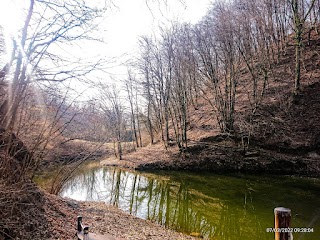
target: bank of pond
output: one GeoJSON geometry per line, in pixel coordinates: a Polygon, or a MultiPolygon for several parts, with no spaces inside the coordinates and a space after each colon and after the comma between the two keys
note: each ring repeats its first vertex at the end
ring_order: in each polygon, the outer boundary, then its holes
{"type": "Polygon", "coordinates": [[[101,201],[114,205],[127,212],[141,218],[150,220],[187,234],[201,236],[207,239],[232,240],[242,240],[255,239],[266,240],[273,239],[274,233],[267,232],[267,229],[274,226],[273,208],[281,206],[292,209],[292,228],[309,228],[310,231],[303,233],[293,233],[294,239],[318,240],[320,236],[320,179],[285,176],[224,175],[219,175],[206,172],[197,173],[174,171],[159,171],[145,172],[131,171],[113,167],[83,166],[63,187],[59,196],[85,201],[101,201]]]}

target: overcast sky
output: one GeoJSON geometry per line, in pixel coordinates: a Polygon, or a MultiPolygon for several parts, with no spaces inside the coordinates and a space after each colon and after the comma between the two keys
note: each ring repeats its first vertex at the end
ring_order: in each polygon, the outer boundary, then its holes
{"type": "Polygon", "coordinates": [[[205,13],[210,2],[210,0],[185,0],[184,2],[177,0],[171,0],[166,4],[160,4],[156,1],[140,0],[116,0],[115,3],[116,7],[113,7],[111,11],[107,13],[109,15],[103,25],[105,29],[105,39],[109,46],[111,55],[132,50],[137,42],[137,36],[146,35],[150,34],[157,29],[159,25],[168,25],[171,21],[188,22],[194,23],[200,20],[205,13]]]}
{"type": "MultiPolygon", "coordinates": [[[[196,23],[205,15],[210,4],[211,0],[112,0],[113,4],[105,13],[105,20],[100,24],[98,33],[100,38],[104,40],[104,44],[95,43],[85,44],[81,44],[74,50],[69,49],[73,52],[75,51],[79,57],[88,58],[94,56],[107,59],[114,59],[118,61],[110,66],[107,71],[118,81],[124,78],[127,73],[125,66],[119,67],[119,64],[127,60],[132,56],[136,56],[138,49],[138,37],[144,35],[150,35],[157,32],[159,26],[163,27],[168,26],[172,21],[196,23]]],[[[13,34],[17,29],[21,28],[21,21],[24,20],[21,8],[23,4],[28,6],[29,1],[25,0],[0,0],[0,24],[13,34]]],[[[94,3],[99,3],[104,2],[104,0],[98,0],[94,3]]],[[[100,76],[105,79],[108,76],[100,76]]]]}
{"type": "MultiPolygon", "coordinates": [[[[205,15],[210,4],[211,0],[167,0],[167,5],[161,0],[115,0],[114,2],[115,6],[107,13],[107,16],[104,22],[100,27],[101,31],[103,31],[103,37],[106,44],[100,53],[111,58],[114,57],[120,62],[124,61],[132,55],[136,55],[138,48],[138,37],[144,35],[150,35],[157,32],[159,26],[168,26],[172,21],[196,23],[205,15]],[[128,56],[121,58],[123,54],[128,54],[128,56]]],[[[121,78],[121,75],[126,74],[124,67],[118,68],[114,67],[108,71],[121,78]]]]}

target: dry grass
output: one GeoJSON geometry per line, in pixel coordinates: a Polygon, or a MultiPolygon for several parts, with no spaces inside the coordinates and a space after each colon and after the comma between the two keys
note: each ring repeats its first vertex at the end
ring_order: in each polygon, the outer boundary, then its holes
{"type": "Polygon", "coordinates": [[[101,160],[100,164],[107,166],[120,166],[129,168],[134,169],[139,165],[141,165],[153,162],[160,162],[164,165],[172,160],[172,156],[178,153],[179,151],[177,147],[170,147],[166,150],[163,144],[157,143],[159,144],[149,145],[145,147],[137,149],[137,151],[134,151],[130,153],[124,155],[122,160],[119,160],[114,157],[111,157],[101,160]]]}
{"type": "Polygon", "coordinates": [[[2,181],[0,183],[0,233],[0,239],[46,239],[49,237],[48,222],[44,213],[44,202],[43,195],[33,183],[29,182],[20,182],[13,184],[8,184],[2,181]]]}
{"type": "MultiPolygon", "coordinates": [[[[236,99],[235,127],[238,132],[246,132],[257,138],[261,141],[274,142],[275,147],[280,142],[289,142],[289,147],[306,146],[311,146],[311,144],[320,132],[320,127],[317,123],[318,115],[320,111],[320,100],[318,96],[319,87],[318,86],[320,74],[320,35],[312,30],[310,44],[305,39],[303,43],[301,75],[301,95],[294,99],[292,95],[294,84],[294,58],[295,50],[292,36],[288,36],[289,41],[285,50],[280,54],[280,58],[278,62],[272,63],[273,72],[268,75],[269,79],[263,100],[257,112],[256,112],[252,118],[251,113],[249,97],[252,93],[252,80],[249,72],[244,67],[241,71],[242,74],[238,80],[238,85],[236,99]],[[253,123],[248,120],[253,118],[253,123]]],[[[192,141],[198,141],[207,137],[219,134],[219,127],[214,113],[212,108],[207,101],[203,99],[199,99],[196,108],[190,105],[189,114],[189,123],[188,138],[192,141]]],[[[304,39],[308,38],[305,34],[304,39]]]]}

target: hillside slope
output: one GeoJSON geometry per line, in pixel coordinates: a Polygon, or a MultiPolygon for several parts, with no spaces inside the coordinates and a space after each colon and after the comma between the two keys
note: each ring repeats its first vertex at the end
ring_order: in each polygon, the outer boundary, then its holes
{"type": "Polygon", "coordinates": [[[301,84],[301,90],[298,95],[293,96],[294,76],[294,52],[293,36],[279,57],[278,61],[273,63],[272,68],[262,102],[253,114],[250,106],[249,99],[252,80],[249,72],[243,67],[238,86],[235,119],[235,134],[221,134],[218,125],[213,109],[207,101],[202,98],[198,99],[197,104],[189,107],[189,127],[188,132],[189,146],[182,155],[176,147],[171,147],[167,150],[160,144],[141,149],[124,157],[121,162],[106,160],[102,163],[106,165],[119,165],[139,169],[172,169],[205,170],[216,172],[241,172],[279,174],[295,174],[309,176],[320,176],[320,60],[320,36],[312,31],[310,41],[305,40],[302,55],[301,84]]]}
{"type": "MultiPolygon", "coordinates": [[[[245,67],[241,70],[242,74],[238,82],[235,125],[238,132],[245,132],[251,135],[255,139],[263,142],[269,145],[283,145],[287,148],[309,147],[314,148],[314,142],[320,129],[318,122],[320,109],[319,87],[320,81],[320,36],[314,32],[312,32],[310,41],[305,40],[302,55],[301,82],[301,92],[297,97],[293,98],[292,94],[294,83],[294,69],[295,50],[292,38],[288,43],[286,47],[280,56],[278,62],[273,63],[272,72],[269,77],[267,87],[262,102],[255,114],[250,115],[250,108],[249,99],[252,82],[250,74],[245,67]]],[[[218,134],[219,130],[212,108],[203,98],[196,107],[189,110],[190,118],[190,128],[188,132],[188,136],[191,141],[195,141],[218,134]]]]}

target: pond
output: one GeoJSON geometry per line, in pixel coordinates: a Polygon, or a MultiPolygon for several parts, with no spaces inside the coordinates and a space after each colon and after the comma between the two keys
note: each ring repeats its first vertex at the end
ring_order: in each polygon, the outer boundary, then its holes
{"type": "Polygon", "coordinates": [[[266,228],[274,227],[274,208],[281,206],[290,208],[292,212],[292,227],[310,227],[314,233],[293,233],[294,239],[320,240],[320,179],[311,179],[292,177],[238,175],[226,176],[207,173],[197,173],[170,171],[160,171],[151,173],[131,171],[115,168],[92,167],[78,173],[65,184],[60,194],[63,197],[69,197],[77,200],[102,201],[116,206],[125,211],[141,218],[150,220],[188,234],[198,234],[208,239],[231,240],[248,240],[252,239],[267,240],[274,239],[274,234],[266,232],[266,228]]]}

